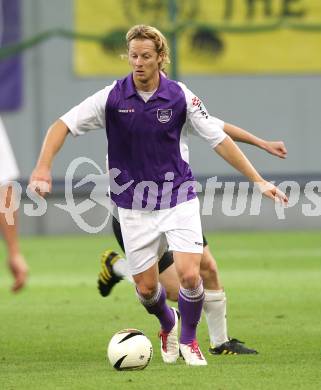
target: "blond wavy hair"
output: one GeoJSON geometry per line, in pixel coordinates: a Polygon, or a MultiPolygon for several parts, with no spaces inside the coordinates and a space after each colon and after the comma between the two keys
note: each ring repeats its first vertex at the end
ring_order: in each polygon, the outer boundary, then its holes
{"type": "Polygon", "coordinates": [[[146,39],[150,40],[154,42],[157,54],[162,56],[162,60],[159,66],[160,70],[166,73],[165,66],[170,63],[170,50],[167,41],[165,37],[159,30],[154,27],[146,25],[135,25],[128,31],[126,35],[127,49],[129,49],[130,42],[134,39],[139,39],[141,40],[146,39]]]}

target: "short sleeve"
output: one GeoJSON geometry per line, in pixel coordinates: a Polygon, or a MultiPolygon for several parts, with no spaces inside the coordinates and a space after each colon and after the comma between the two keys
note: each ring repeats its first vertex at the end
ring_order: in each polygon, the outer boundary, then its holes
{"type": "Polygon", "coordinates": [[[193,133],[198,135],[204,139],[214,148],[220,143],[224,140],[227,135],[224,131],[224,121],[210,115],[207,111],[201,100],[186,87],[183,83],[179,83],[185,95],[187,107],[187,120],[189,123],[189,127],[192,129],[193,133]]]}
{"type": "Polygon", "coordinates": [[[70,131],[74,136],[82,135],[88,132],[88,131],[105,128],[105,108],[106,102],[110,92],[114,88],[116,81],[112,85],[108,86],[92,95],[70,110],[62,116],[60,118],[66,125],[70,131]]]}

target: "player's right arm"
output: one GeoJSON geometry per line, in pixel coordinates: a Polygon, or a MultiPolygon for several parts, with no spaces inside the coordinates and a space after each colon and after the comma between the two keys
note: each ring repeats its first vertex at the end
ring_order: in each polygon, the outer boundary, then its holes
{"type": "Polygon", "coordinates": [[[75,136],[83,135],[89,131],[97,129],[101,129],[105,127],[105,106],[108,95],[115,83],[110,86],[108,86],[89,97],[66,113],[49,128],[47,134],[43,143],[39,158],[35,168],[30,178],[30,184],[31,188],[43,196],[47,193],[51,192],[52,185],[51,170],[54,159],[57,154],[64,143],[67,136],[70,133],[75,136]]]}
{"type": "Polygon", "coordinates": [[[59,119],[49,128],[41,149],[37,164],[31,175],[30,180],[30,184],[32,188],[42,196],[45,196],[46,193],[50,193],[52,188],[51,168],[55,156],[58,152],[64,143],[69,131],[68,127],[63,121],[59,119]]]}

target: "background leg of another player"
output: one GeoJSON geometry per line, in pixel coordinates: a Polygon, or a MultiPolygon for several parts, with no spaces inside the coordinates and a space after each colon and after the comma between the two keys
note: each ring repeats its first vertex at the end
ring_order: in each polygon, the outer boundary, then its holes
{"type": "MultiPolygon", "coordinates": [[[[18,222],[17,224],[18,217],[16,211],[14,214],[14,224],[8,224],[4,213],[0,213],[0,229],[4,239],[7,247],[8,257],[8,266],[14,278],[14,283],[12,287],[12,291],[16,292],[22,288],[25,284],[27,279],[28,269],[26,262],[20,251],[19,243],[18,230],[18,222]]],[[[9,207],[9,204],[14,201],[14,196],[13,189],[10,185],[9,187],[1,186],[0,196],[4,197],[7,207],[9,207]]]]}
{"type": "MultiPolygon", "coordinates": [[[[159,280],[161,284],[166,290],[166,298],[172,301],[177,302],[178,298],[179,287],[180,285],[179,281],[175,267],[173,263],[165,269],[159,274],[159,280]]],[[[124,258],[120,258],[114,263],[113,267],[113,271],[117,276],[127,280],[132,283],[134,283],[133,277],[130,274],[128,265],[128,261],[124,258]]]]}
{"type": "Polygon", "coordinates": [[[208,246],[206,246],[202,257],[200,273],[204,284],[205,298],[203,307],[207,321],[211,345],[218,346],[228,341],[226,311],[226,296],[219,279],[218,268],[215,260],[210,251],[208,246]]]}
{"type": "Polygon", "coordinates": [[[172,264],[159,274],[159,280],[160,282],[164,287],[166,291],[167,299],[171,300],[172,301],[177,302],[180,283],[177,274],[174,263],[172,264]]]}
{"type": "Polygon", "coordinates": [[[116,275],[132,283],[134,283],[134,281],[132,276],[130,273],[128,265],[128,261],[124,258],[122,257],[113,265],[113,269],[116,275]]]}

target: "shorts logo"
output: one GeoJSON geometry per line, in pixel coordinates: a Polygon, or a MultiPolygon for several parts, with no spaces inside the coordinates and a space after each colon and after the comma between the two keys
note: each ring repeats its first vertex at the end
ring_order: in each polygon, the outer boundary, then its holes
{"type": "Polygon", "coordinates": [[[203,246],[203,243],[199,242],[195,242],[195,245],[202,246],[203,246]]]}
{"type": "Polygon", "coordinates": [[[158,109],[157,112],[157,118],[159,122],[164,123],[168,123],[172,116],[172,109],[158,109]]]}

